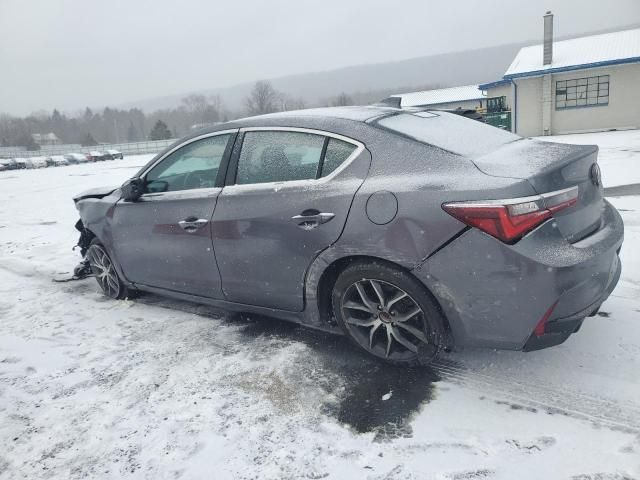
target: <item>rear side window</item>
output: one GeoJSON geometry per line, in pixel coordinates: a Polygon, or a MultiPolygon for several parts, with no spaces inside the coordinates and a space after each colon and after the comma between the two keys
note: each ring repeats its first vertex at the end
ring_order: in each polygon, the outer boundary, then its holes
{"type": "Polygon", "coordinates": [[[309,133],[278,131],[257,131],[245,133],[238,164],[236,184],[249,184],[311,179],[316,178],[325,139],[324,136],[309,133]]]}
{"type": "Polygon", "coordinates": [[[355,145],[333,138],[329,138],[324,160],[321,176],[327,176],[339,167],[343,162],[347,160],[357,147],[355,145]]]}
{"type": "Polygon", "coordinates": [[[412,138],[420,142],[442,148],[451,152],[467,156],[479,156],[496,149],[503,145],[522,138],[519,136],[492,126],[451,113],[441,112],[433,113],[419,112],[415,114],[405,113],[386,117],[378,121],[376,125],[412,138]]]}
{"type": "Polygon", "coordinates": [[[313,133],[282,131],[250,131],[245,133],[238,162],[236,178],[236,184],[252,184],[314,179],[326,176],[330,174],[351,157],[358,147],[351,143],[331,137],[313,133]]]}

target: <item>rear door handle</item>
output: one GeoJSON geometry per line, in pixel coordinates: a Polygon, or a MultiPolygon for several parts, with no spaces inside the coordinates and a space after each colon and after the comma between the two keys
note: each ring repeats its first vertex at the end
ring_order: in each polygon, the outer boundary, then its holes
{"type": "Polygon", "coordinates": [[[292,216],[292,220],[297,223],[299,227],[305,230],[310,230],[320,225],[328,222],[335,217],[335,213],[320,212],[316,210],[304,211],[301,215],[292,216]]]}
{"type": "Polygon", "coordinates": [[[181,228],[189,233],[192,233],[196,231],[200,228],[207,224],[208,224],[208,220],[204,219],[199,219],[195,217],[189,217],[184,220],[177,222],[181,228]]]}

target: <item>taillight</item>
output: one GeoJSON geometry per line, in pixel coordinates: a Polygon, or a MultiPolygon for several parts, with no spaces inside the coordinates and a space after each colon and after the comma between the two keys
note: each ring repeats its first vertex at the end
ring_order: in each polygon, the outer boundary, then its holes
{"type": "Polygon", "coordinates": [[[470,226],[477,228],[490,235],[506,243],[514,243],[542,223],[553,216],[553,214],[565,209],[575,204],[578,196],[578,186],[567,189],[529,197],[494,200],[444,203],[442,207],[445,211],[457,219],[470,226]]]}

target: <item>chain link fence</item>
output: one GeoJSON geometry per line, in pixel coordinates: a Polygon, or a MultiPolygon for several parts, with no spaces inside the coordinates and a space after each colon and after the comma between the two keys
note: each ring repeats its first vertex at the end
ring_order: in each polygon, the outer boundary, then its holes
{"type": "Polygon", "coordinates": [[[117,150],[129,155],[157,153],[175,142],[175,138],[166,140],[150,141],[110,144],[103,144],[91,147],[84,147],[78,144],[49,145],[43,146],[37,151],[27,151],[25,147],[0,147],[0,157],[9,158],[26,158],[44,156],[63,155],[69,153],[86,153],[90,151],[94,151],[117,150]]]}

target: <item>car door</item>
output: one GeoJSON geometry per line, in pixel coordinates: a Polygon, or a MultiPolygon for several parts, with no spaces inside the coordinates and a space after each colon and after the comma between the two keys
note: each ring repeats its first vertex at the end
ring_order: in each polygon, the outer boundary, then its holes
{"type": "Polygon", "coordinates": [[[366,177],[370,163],[370,155],[361,143],[349,138],[313,130],[289,128],[242,129],[235,149],[224,189],[220,195],[213,219],[213,240],[221,275],[224,295],[228,301],[294,311],[302,311],[305,274],[313,259],[322,251],[337,241],[344,227],[354,195],[366,177]]]}
{"type": "Polygon", "coordinates": [[[211,238],[211,220],[222,185],[237,130],[216,133],[190,140],[171,151],[148,169],[142,176],[144,187],[144,194],[135,202],[119,201],[115,206],[112,223],[113,248],[116,258],[128,280],[138,284],[206,297],[222,298],[221,282],[211,238]]]}

